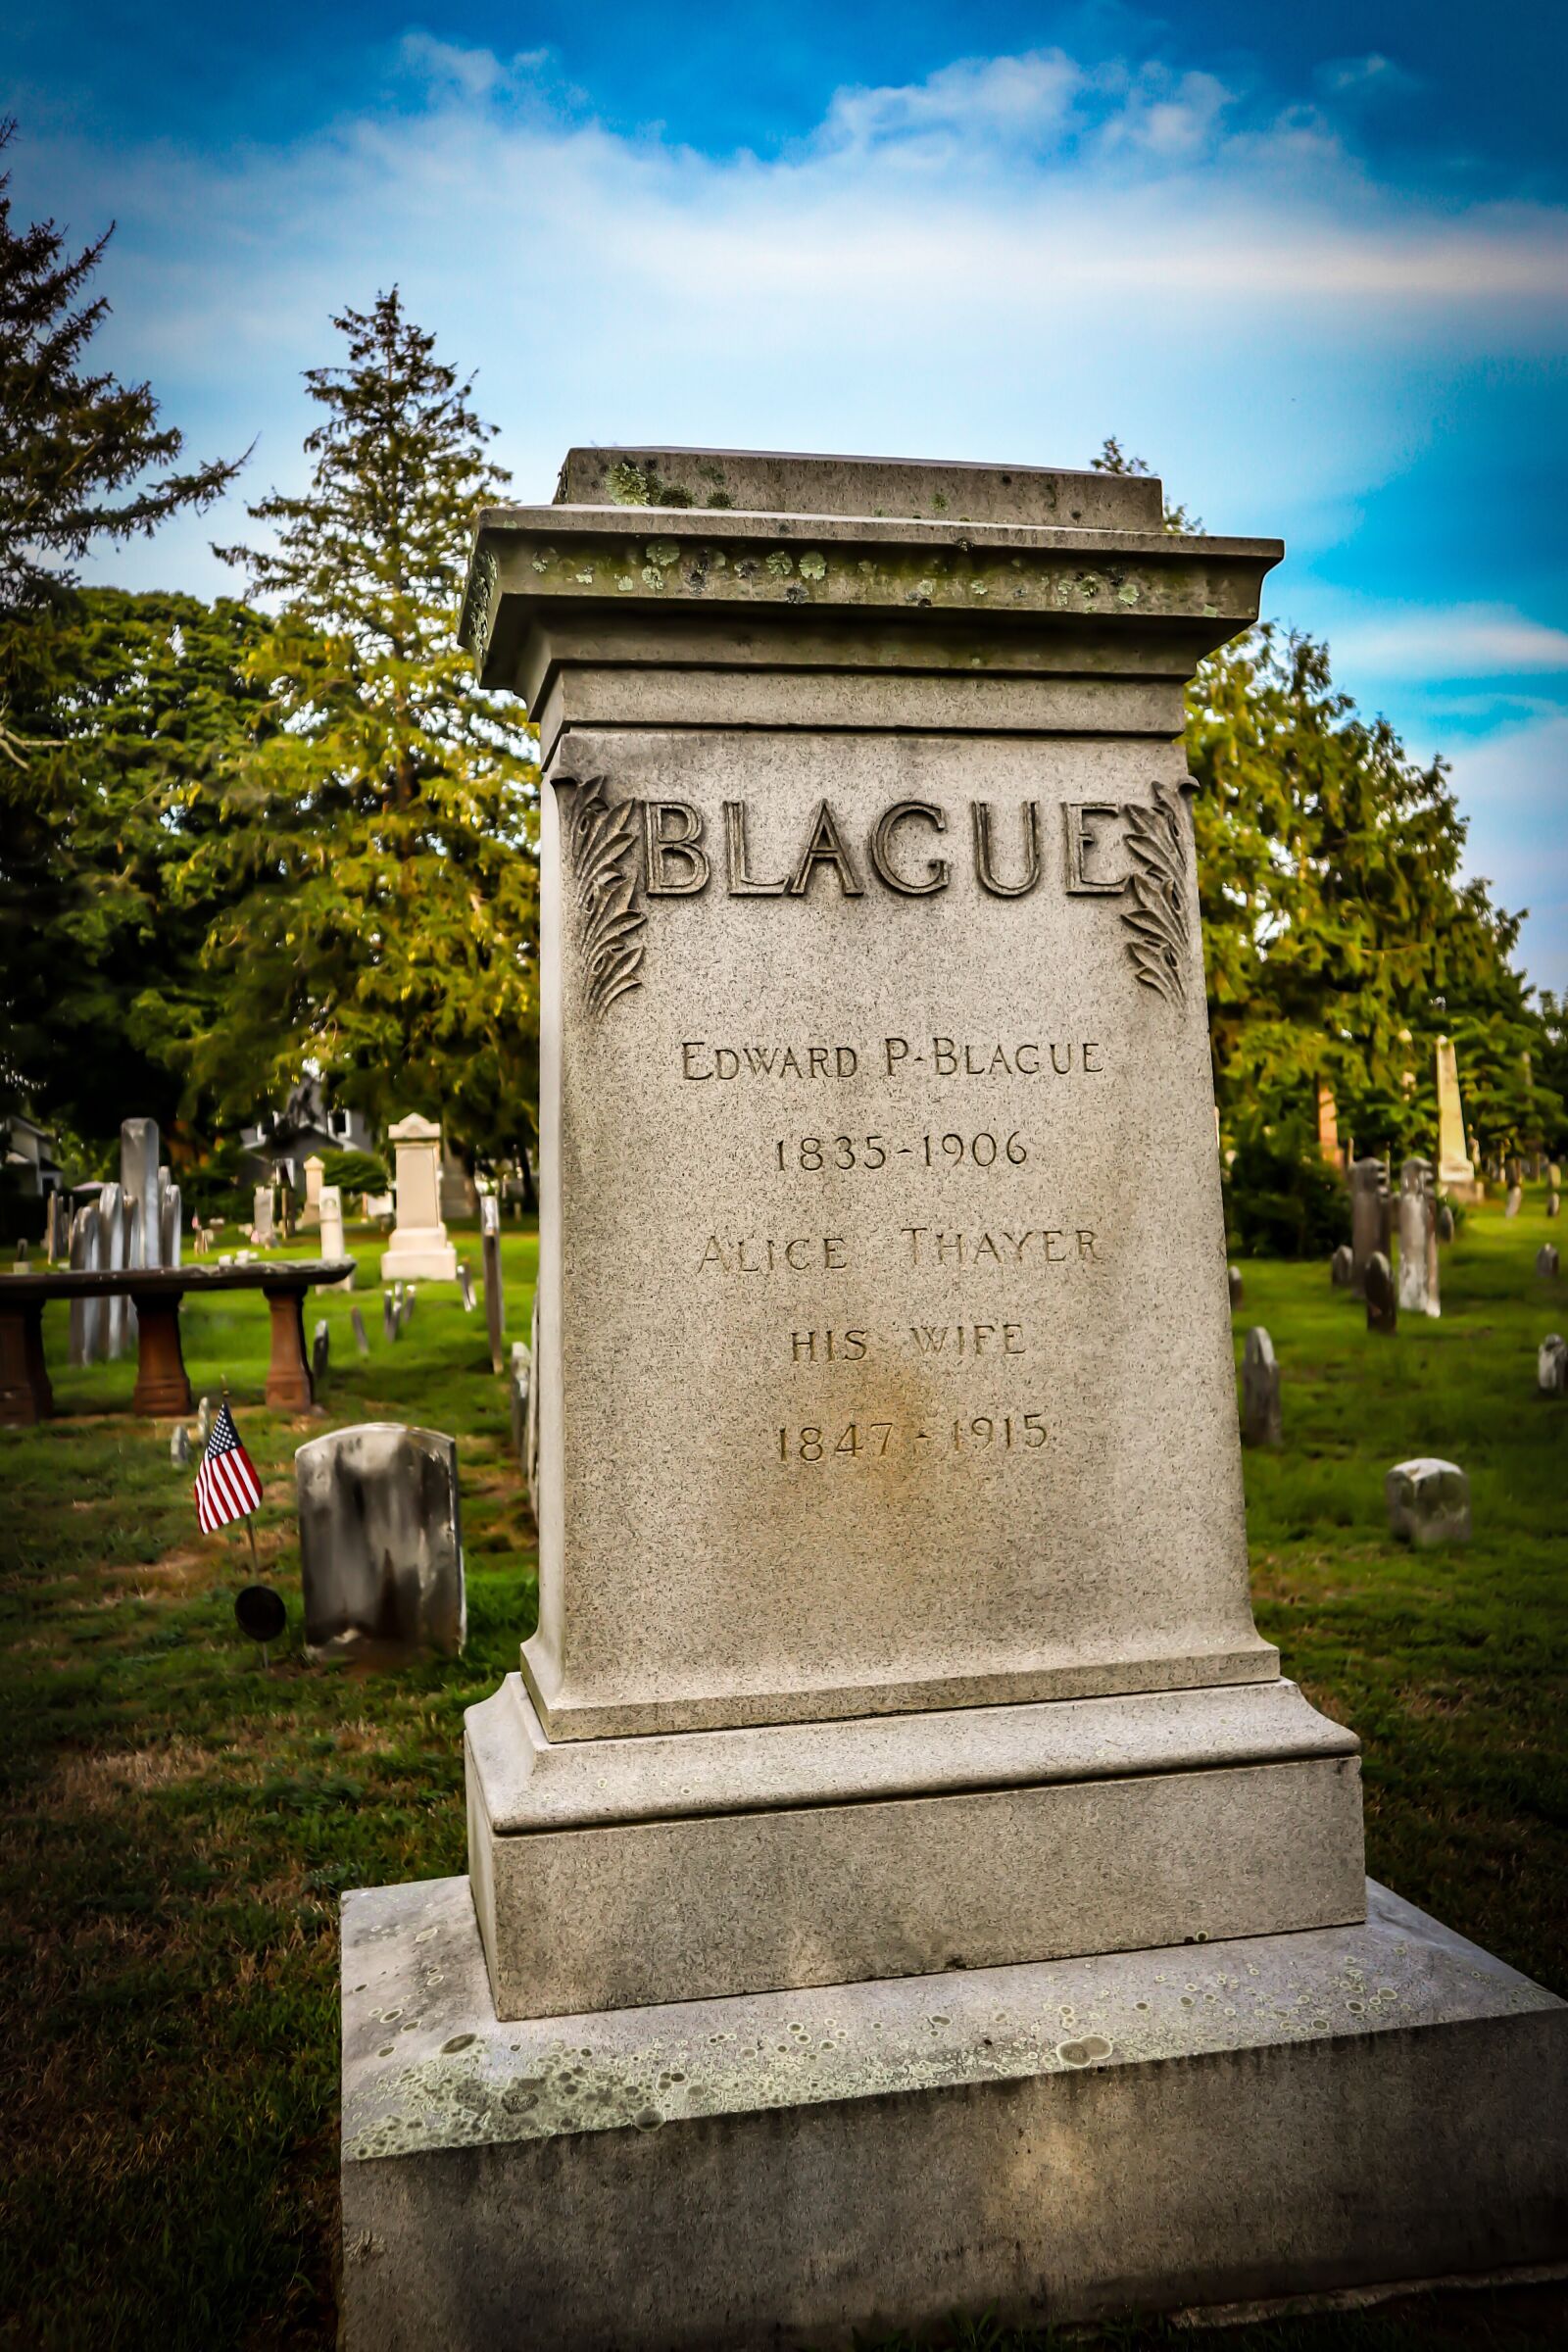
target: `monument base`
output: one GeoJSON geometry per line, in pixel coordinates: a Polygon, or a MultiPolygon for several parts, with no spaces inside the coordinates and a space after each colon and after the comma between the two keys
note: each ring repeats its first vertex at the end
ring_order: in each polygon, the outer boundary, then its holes
{"type": "Polygon", "coordinates": [[[649,2352],[846,2342],[853,2330],[915,2328],[966,2309],[1022,2325],[1484,2276],[1561,2262],[1568,2243],[1568,2005],[1390,1893],[1371,1886],[1366,1924],[1226,1942],[499,2025],[466,1879],[348,1892],[343,1902],[342,2336],[346,2352],[489,2352],[541,2343],[563,2352],[649,2352]]]}
{"type": "Polygon", "coordinates": [[[445,1227],[398,1229],[380,1262],[380,1277],[383,1287],[395,1281],[455,1281],[459,1278],[456,1248],[447,1238],[445,1227]]]}

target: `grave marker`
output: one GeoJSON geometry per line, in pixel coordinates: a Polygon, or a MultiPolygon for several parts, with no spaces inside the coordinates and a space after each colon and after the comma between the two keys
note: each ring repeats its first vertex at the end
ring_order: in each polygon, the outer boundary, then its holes
{"type": "Polygon", "coordinates": [[[351,1308],[351,1324],[358,1352],[363,1359],[369,1355],[369,1347],[364,1317],[360,1308],[357,1304],[351,1308]]]}
{"type": "Polygon", "coordinates": [[[1535,1263],[1538,1276],[1548,1279],[1555,1277],[1559,1270],[1559,1253],[1555,1245],[1544,1244],[1538,1250],[1535,1263]]]}
{"type": "Polygon", "coordinates": [[[1401,1163],[1398,1204],[1398,1252],[1397,1302],[1400,1310],[1438,1316],[1441,1312],[1438,1290],[1436,1208],[1431,1162],[1414,1155],[1401,1163]]]}
{"type": "Polygon", "coordinates": [[[1455,1464],[1436,1457],[1419,1457],[1396,1465],[1386,1474],[1386,1496],[1390,1528],[1396,1536],[1421,1548],[1471,1540],[1471,1503],[1467,1477],[1455,1464]]]}
{"type": "Polygon", "coordinates": [[[348,1655],[368,1644],[459,1653],[466,1636],[456,1443],[438,1432],[373,1423],[329,1433],[297,1448],[296,1462],[306,1650],[314,1659],[348,1655]]]}
{"type": "Polygon", "coordinates": [[[387,1131],[396,1154],[395,1186],[396,1225],[381,1263],[382,1282],[397,1278],[457,1280],[457,1255],[440,1213],[441,1128],[416,1112],[387,1131]]]}
{"type": "Polygon", "coordinates": [[[483,1279],[488,1342],[493,1372],[499,1376],[504,1364],[504,1297],[502,1273],[499,1198],[492,1193],[482,1197],[480,1202],[483,1279]]]}
{"type": "Polygon", "coordinates": [[[1373,1255],[1380,1250],[1387,1256],[1385,1245],[1387,1221],[1386,1201],[1387,1178],[1382,1161],[1366,1156],[1354,1162],[1349,1171],[1351,1202],[1351,1290],[1358,1298],[1365,1295],[1367,1269],[1373,1255]]]}
{"type": "Polygon", "coordinates": [[[1282,1441],[1281,1391],[1280,1373],[1269,1333],[1260,1325],[1250,1330],[1245,1345],[1242,1377],[1242,1436],[1244,1445],[1250,1446],[1278,1446],[1282,1441]]]}
{"type": "Polygon", "coordinates": [[[1386,1254],[1380,1250],[1373,1252],[1367,1263],[1364,1286],[1367,1329],[1390,1335],[1396,1329],[1397,1304],[1392,1267],[1386,1254]]]}
{"type": "Polygon", "coordinates": [[[1538,1389],[1542,1394],[1550,1396],[1568,1393],[1568,1341],[1558,1334],[1549,1334],[1542,1341],[1538,1349],[1538,1389]]]}

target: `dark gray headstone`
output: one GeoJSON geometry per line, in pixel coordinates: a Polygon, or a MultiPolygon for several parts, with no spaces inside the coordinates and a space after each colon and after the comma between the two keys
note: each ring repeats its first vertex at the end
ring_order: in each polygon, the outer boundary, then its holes
{"type": "Polygon", "coordinates": [[[1387,1257],[1387,1176],[1381,1160],[1365,1157],[1353,1163],[1348,1173],[1351,1199],[1351,1288],[1356,1296],[1364,1296],[1367,1268],[1372,1256],[1380,1251],[1387,1257]]]}
{"type": "Polygon", "coordinates": [[[1437,1316],[1440,1312],[1436,1246],[1436,1200],[1432,1162],[1414,1155],[1401,1163],[1397,1211],[1398,1250],[1397,1297],[1400,1310],[1437,1316]]]}
{"type": "MultiPolygon", "coordinates": [[[[105,1331],[104,1301],[97,1298],[74,1298],[70,1304],[70,1361],[74,1367],[97,1360],[103,1351],[105,1331]]],[[[96,1202],[91,1200],[77,1211],[72,1222],[70,1245],[70,1264],[73,1270],[95,1270],[103,1265],[100,1211],[96,1202]]]]}
{"type": "Polygon", "coordinates": [[[1438,1241],[1445,1244],[1453,1242],[1455,1231],[1455,1225],[1451,1207],[1446,1202],[1441,1202],[1438,1208],[1436,1224],[1436,1232],[1438,1241]]]}
{"type": "Polygon", "coordinates": [[[1350,1287],[1352,1271],[1352,1253],[1349,1244],[1342,1244],[1335,1250],[1331,1258],[1331,1281],[1334,1287],[1350,1287]]]}
{"type": "Polygon", "coordinates": [[[1396,1328],[1397,1315],[1396,1290],[1390,1261],[1383,1251],[1374,1251],[1366,1266],[1364,1286],[1367,1329],[1392,1334],[1396,1328]]]}
{"type": "Polygon", "coordinates": [[[1233,1264],[1227,1267],[1229,1302],[1233,1309],[1242,1302],[1244,1290],[1243,1277],[1238,1267],[1233,1264]]]}
{"type": "Polygon", "coordinates": [[[355,1305],[351,1311],[351,1323],[358,1351],[362,1358],[369,1356],[369,1346],[363,1314],[359,1306],[355,1305]]]}
{"type": "Polygon", "coordinates": [[[368,1643],[402,1650],[423,1647],[452,1655],[462,1650],[466,1636],[466,1605],[456,1443],[440,1433],[389,1424],[369,1424],[329,1433],[301,1446],[295,1454],[307,1650],[314,1657],[343,1656],[368,1643]]]}
{"type": "Polygon", "coordinates": [[[398,1335],[399,1321],[397,1301],[392,1292],[386,1290],[383,1294],[383,1329],[385,1340],[394,1341],[398,1335]]]}
{"type": "Polygon", "coordinates": [[[1554,1244],[1543,1244],[1538,1251],[1536,1259],[1536,1270],[1539,1276],[1549,1279],[1555,1277],[1559,1270],[1559,1251],[1554,1244]]]}
{"type": "Polygon", "coordinates": [[[1552,1396],[1568,1395],[1568,1341],[1554,1332],[1542,1341],[1538,1349],[1538,1389],[1542,1395],[1552,1396]]]}
{"type": "Polygon", "coordinates": [[[1260,1326],[1249,1330],[1244,1351],[1242,1378],[1242,1438],[1248,1446],[1272,1446],[1280,1445],[1282,1434],[1280,1373],[1269,1333],[1260,1326]]]}
{"type": "Polygon", "coordinates": [[[1386,1475],[1385,1487],[1390,1529],[1395,1536],[1419,1547],[1470,1541],[1472,1529],[1469,1482],[1458,1466],[1437,1457],[1417,1457],[1395,1466],[1386,1475]]]}
{"type": "Polygon", "coordinates": [[[320,1318],[316,1323],[313,1336],[312,1356],[312,1369],[313,1381],[320,1381],[329,1368],[329,1327],[325,1318],[320,1318]]]}

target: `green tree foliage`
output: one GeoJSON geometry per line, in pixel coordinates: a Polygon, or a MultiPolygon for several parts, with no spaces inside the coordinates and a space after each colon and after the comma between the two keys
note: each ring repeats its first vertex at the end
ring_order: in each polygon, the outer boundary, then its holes
{"type": "Polygon", "coordinates": [[[157,1117],[167,1132],[195,1107],[182,1070],[184,1029],[211,1013],[200,951],[216,909],[180,897],[172,884],[215,816],[203,791],[260,716],[261,697],[243,678],[243,661],[262,633],[260,619],[235,603],[205,604],[192,597],[91,589],[35,615],[13,633],[11,656],[34,708],[47,705],[51,737],[29,747],[24,798],[35,828],[24,894],[12,903],[5,969],[10,1051],[19,1078],[51,1114],[84,1137],[112,1134],[130,1110],[157,1117]]]}
{"type": "MultiPolygon", "coordinates": [[[[148,1068],[149,1039],[125,1036],[125,969],[115,960],[127,936],[146,935],[146,909],[156,902],[146,826],[157,822],[155,778],[164,751],[128,742],[148,707],[147,669],[168,671],[154,645],[168,612],[152,612],[123,650],[115,644],[110,607],[78,592],[74,569],[94,543],[147,533],[179,509],[206,507],[235,474],[236,465],[219,462],[180,471],[181,434],[162,423],[153,391],[90,369],[87,350],[107,311],[104,298],[84,299],[110,232],[72,258],[52,222],[16,223],[7,172],[0,175],[0,1102],[67,1112],[86,1136],[96,1136],[148,1068]],[[122,1083],[101,1094],[95,1078],[115,1071],[118,1045],[132,1057],[122,1083]]],[[[0,155],[10,146],[16,125],[0,121],[0,155]]]]}
{"type": "Polygon", "coordinates": [[[515,712],[476,690],[455,632],[473,511],[503,485],[465,382],[435,357],[433,340],[406,317],[396,290],[334,320],[347,345],[345,363],[307,373],[321,417],[306,443],[315,475],[304,496],[270,495],[250,511],[272,536],[270,547],[225,550],[274,615],[247,661],[247,677],[265,693],[268,721],[226,778],[218,801],[219,821],[193,846],[180,886],[195,899],[226,904],[208,935],[207,959],[218,990],[213,1018],[191,1030],[192,1069],[231,1111],[286,1090],[309,1065],[328,1079],[334,1097],[384,1122],[416,1107],[442,1117],[450,1140],[482,1157],[513,1143],[536,1090],[537,770],[515,712]]]}
{"type": "MultiPolygon", "coordinates": [[[[1436,1153],[1435,1046],[1442,1034],[1455,1041],[1468,1130],[1483,1152],[1501,1152],[1538,1140],[1563,1118],[1563,1069],[1513,961],[1521,918],[1494,907],[1486,883],[1458,876],[1467,829],[1441,760],[1421,768],[1384,718],[1367,720],[1333,683],[1327,646],[1263,623],[1202,662],[1188,698],[1187,753],[1199,788],[1194,807],[1216,1090],[1228,1141],[1250,1147],[1272,1129],[1311,1156],[1319,1083],[1335,1094],[1341,1133],[1364,1151],[1436,1153]]],[[[1104,472],[1146,474],[1149,467],[1108,439],[1093,465],[1104,472]]],[[[1165,508],[1167,530],[1201,529],[1182,509],[1165,508]]],[[[1277,1167],[1263,1189],[1280,1196],[1277,1167]]]]}

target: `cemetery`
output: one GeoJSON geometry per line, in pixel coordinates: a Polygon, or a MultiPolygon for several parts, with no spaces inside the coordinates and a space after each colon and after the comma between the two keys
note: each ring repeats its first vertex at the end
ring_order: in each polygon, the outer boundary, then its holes
{"type": "MultiPolygon", "coordinates": [[[[781,38],[690,24],[609,103],[623,35],[519,18],[509,63],[446,10],[375,50],[324,18],[283,187],[319,193],[307,245],[263,193],[295,72],[289,25],[224,30],[244,139],[193,91],[217,36],[138,27],[139,106],[166,112],[156,172],[122,172],[107,23],[55,70],[130,209],[129,267],[33,201],[22,127],[0,117],[0,1836],[10,2132],[0,2189],[0,2343],[209,2352],[1020,2352],[1207,2343],[1218,2352],[1509,2352],[1568,2335],[1568,1301],[1560,1225],[1568,1098],[1559,816],[1511,770],[1568,637],[1491,598],[1491,558],[1545,580],[1536,509],[1498,489],[1499,421],[1435,525],[1416,340],[1377,381],[1378,429],[1326,402],[1402,304],[1495,280],[1487,378],[1544,371],[1503,313],[1537,298],[1491,256],[1519,226],[1499,201],[1459,268],[1440,228],[1307,267],[1342,180],[1368,228],[1383,109],[1420,112],[1439,46],[1298,68],[1189,30],[1073,16],[1017,56],[928,55],[931,24],[800,20],[793,80],[837,76],[795,121],[781,38]],[[255,311],[189,307],[209,234],[256,277],[255,311]],[[153,384],[114,372],[147,350],[228,455],[194,457],[153,384]],[[1124,398],[1075,463],[1049,462],[1087,382],[1124,398]],[[760,378],[741,313],[760,287],[795,327],[760,378]],[[730,444],[811,419],[858,456],[730,444]],[[673,143],[700,82],[728,144],[673,143]],[[1048,285],[1062,312],[1049,366],[1027,360],[1048,285]],[[1271,392],[1276,300],[1305,324],[1271,392]],[[345,281],[307,346],[291,304],[345,281]],[[217,139],[223,194],[194,195],[200,136],[217,139]],[[380,178],[340,216],[330,191],[372,156],[380,178]],[[596,240],[620,257],[612,292],[579,275],[596,240]],[[695,223],[720,329],[697,320],[695,223]],[[937,190],[961,211],[908,246],[937,190]],[[1228,226],[1194,197],[1243,186],[1228,226]]],[[[60,96],[36,104],[48,172],[82,172],[60,96]]]]}

